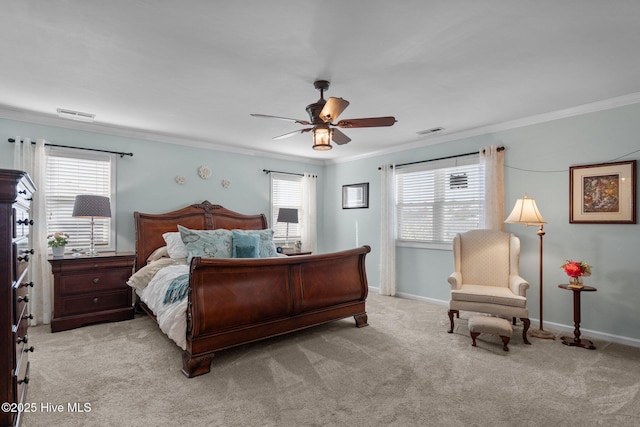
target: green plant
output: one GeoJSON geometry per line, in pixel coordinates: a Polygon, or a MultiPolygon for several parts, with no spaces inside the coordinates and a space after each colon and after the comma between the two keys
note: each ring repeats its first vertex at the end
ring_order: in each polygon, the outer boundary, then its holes
{"type": "Polygon", "coordinates": [[[66,233],[55,232],[57,233],[50,234],[47,236],[48,242],[48,246],[51,247],[60,247],[65,246],[69,243],[68,242],[69,235],[66,233]]]}

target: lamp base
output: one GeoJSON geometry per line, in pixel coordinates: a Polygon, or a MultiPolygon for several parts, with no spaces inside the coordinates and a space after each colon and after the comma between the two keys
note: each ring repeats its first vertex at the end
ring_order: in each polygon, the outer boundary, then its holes
{"type": "Polygon", "coordinates": [[[555,340],[556,338],[555,334],[552,333],[541,329],[535,329],[529,331],[529,335],[536,338],[542,339],[546,339],[555,340]]]}

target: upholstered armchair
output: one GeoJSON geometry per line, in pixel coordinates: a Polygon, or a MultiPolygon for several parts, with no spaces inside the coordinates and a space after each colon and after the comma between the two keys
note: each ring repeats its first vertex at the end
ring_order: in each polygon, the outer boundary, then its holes
{"type": "Polygon", "coordinates": [[[453,243],[454,271],[448,278],[451,288],[449,317],[450,321],[449,334],[454,330],[454,314],[459,318],[459,311],[465,311],[491,314],[511,318],[520,318],[523,323],[523,342],[530,345],[526,335],[530,325],[526,296],[526,291],[529,287],[529,283],[519,276],[520,241],[515,235],[496,230],[473,230],[455,235],[453,243]]]}

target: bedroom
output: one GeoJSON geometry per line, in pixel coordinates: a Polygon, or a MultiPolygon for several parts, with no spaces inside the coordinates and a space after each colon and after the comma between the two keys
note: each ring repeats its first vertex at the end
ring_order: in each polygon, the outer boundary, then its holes
{"type": "MultiPolygon", "coordinates": [[[[569,166],[623,160],[638,159],[640,120],[640,87],[618,93],[606,91],[606,82],[625,77],[606,69],[599,87],[602,91],[581,102],[534,112],[484,127],[478,126],[479,131],[425,138],[402,150],[362,157],[355,153],[342,159],[324,161],[311,150],[310,140],[300,136],[295,145],[305,152],[305,158],[258,153],[246,154],[238,150],[209,149],[200,142],[175,144],[169,143],[160,135],[141,135],[133,131],[125,135],[110,135],[102,128],[85,125],[74,128],[58,119],[16,112],[15,108],[3,109],[0,124],[4,139],[20,135],[72,146],[102,148],[135,153],[132,158],[117,159],[117,250],[130,251],[134,248],[133,211],[163,212],[205,199],[242,213],[268,212],[269,208],[269,178],[261,170],[268,169],[299,173],[308,172],[318,175],[318,219],[319,253],[354,247],[357,223],[358,244],[371,244],[372,252],[367,259],[367,273],[372,292],[379,286],[380,166],[387,163],[428,159],[474,151],[489,145],[505,145],[505,204],[509,207],[526,192],[535,199],[547,222],[545,226],[545,326],[564,332],[572,329],[570,298],[556,287],[565,279],[559,267],[568,258],[583,259],[594,267],[588,282],[598,287],[598,292],[583,299],[583,329],[590,337],[640,347],[640,319],[635,314],[640,298],[640,289],[635,284],[638,273],[637,253],[640,231],[637,225],[569,224],[569,166]],[[370,209],[341,210],[341,185],[370,182],[370,209]],[[209,182],[196,177],[197,167],[204,164],[212,169],[213,177],[209,182]],[[180,174],[188,178],[185,186],[176,185],[174,177],[180,174]],[[162,195],[149,197],[150,189],[162,186],[162,195]],[[218,184],[223,178],[232,182],[227,189],[218,184]]],[[[398,251],[398,292],[403,296],[444,304],[448,301],[449,285],[445,282],[452,268],[451,252],[400,247],[398,251]]],[[[310,74],[276,88],[257,105],[254,98],[241,99],[239,103],[250,104],[235,126],[249,126],[262,135],[261,145],[281,142],[269,140],[278,132],[265,122],[249,122],[251,112],[280,114],[276,111],[278,91],[296,91],[299,100],[283,107],[282,114],[304,113],[303,106],[318,95],[310,85],[319,69],[308,70],[310,74]]],[[[533,228],[507,225],[522,241],[521,274],[533,285],[528,294],[532,323],[538,318],[537,278],[538,272],[538,241],[533,228]]],[[[344,92],[354,80],[348,83],[335,81],[329,95],[344,96],[365,115],[396,114],[401,125],[403,108],[377,107],[372,113],[362,108],[371,103],[377,87],[366,87],[355,96],[344,92]]],[[[12,145],[3,141],[0,145],[0,168],[13,168],[12,145]]],[[[364,130],[349,131],[354,141],[346,148],[357,147],[357,141],[366,142],[371,134],[364,130]]],[[[638,45],[638,30],[626,34],[625,44],[638,45]]],[[[624,63],[631,74],[639,68],[624,63]]],[[[637,18],[637,6],[627,13],[637,18]]],[[[369,78],[384,86],[388,81],[369,78]]],[[[252,80],[251,85],[261,86],[262,82],[252,80]]],[[[225,140],[221,133],[214,141],[225,140]]],[[[334,147],[334,153],[345,147],[334,147]]],[[[600,57],[588,52],[590,58],[600,57]]]]}

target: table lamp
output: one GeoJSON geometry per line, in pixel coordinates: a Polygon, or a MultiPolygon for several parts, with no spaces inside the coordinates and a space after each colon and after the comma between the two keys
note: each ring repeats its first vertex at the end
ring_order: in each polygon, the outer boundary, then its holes
{"type": "Polygon", "coordinates": [[[93,195],[76,195],[72,217],[91,218],[91,227],[90,248],[86,255],[90,256],[96,256],[97,254],[94,245],[94,218],[111,218],[110,200],[108,197],[93,195]]]}
{"type": "Polygon", "coordinates": [[[289,224],[292,223],[298,224],[298,209],[292,208],[279,208],[277,222],[282,222],[287,223],[285,243],[285,248],[286,246],[288,249],[289,224]]]}

